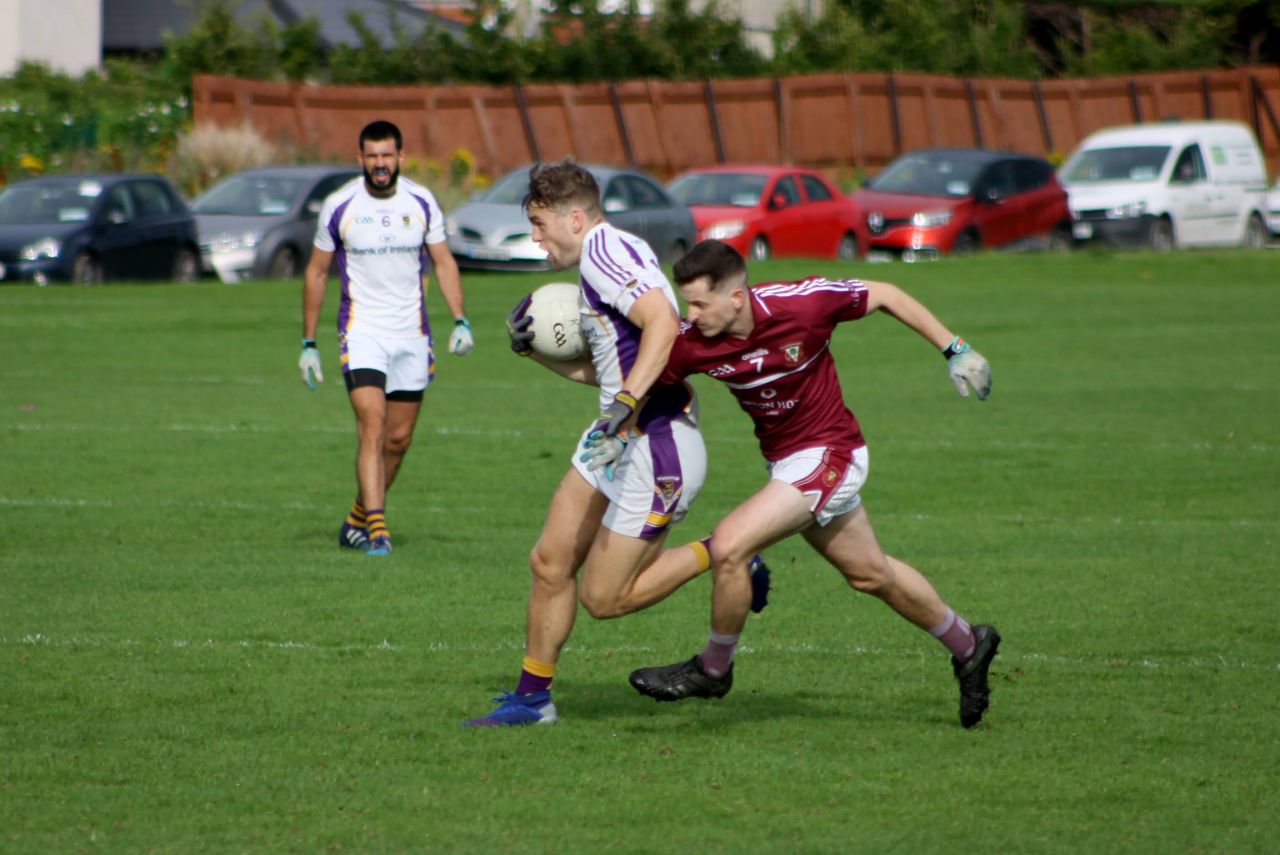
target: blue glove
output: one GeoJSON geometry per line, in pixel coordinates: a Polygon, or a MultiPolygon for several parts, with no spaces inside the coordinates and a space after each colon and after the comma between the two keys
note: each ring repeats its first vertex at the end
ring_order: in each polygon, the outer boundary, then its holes
{"type": "Polygon", "coordinates": [[[600,431],[591,431],[583,442],[584,451],[579,457],[580,462],[587,463],[588,470],[594,472],[604,466],[606,478],[613,482],[616,464],[620,461],[627,446],[627,438],[621,434],[608,435],[600,431]]]}
{"type": "Polygon", "coordinates": [[[456,355],[465,356],[473,349],[474,343],[468,319],[464,316],[456,319],[454,328],[449,340],[449,352],[456,355]]]}
{"type": "Polygon", "coordinates": [[[942,352],[947,361],[948,374],[962,397],[968,397],[970,386],[980,400],[986,400],[992,390],[992,379],[989,363],[965,341],[957,336],[942,352]]]}
{"type": "Polygon", "coordinates": [[[299,358],[298,366],[302,380],[314,391],[317,387],[317,383],[323,382],[324,378],[321,366],[320,356],[314,340],[304,340],[302,351],[299,358]]]}
{"type": "Polygon", "coordinates": [[[529,356],[532,352],[532,341],[535,335],[529,328],[534,319],[527,312],[532,300],[532,294],[527,294],[507,316],[507,325],[511,348],[514,353],[521,356],[529,356]]]}

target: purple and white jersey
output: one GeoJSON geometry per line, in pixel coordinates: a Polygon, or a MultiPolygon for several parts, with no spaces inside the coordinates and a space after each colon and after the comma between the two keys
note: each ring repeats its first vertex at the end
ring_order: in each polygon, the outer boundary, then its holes
{"type": "Polygon", "coordinates": [[[341,280],[341,300],[338,313],[338,332],[363,332],[392,337],[416,336],[430,333],[423,285],[432,265],[425,245],[445,242],[444,220],[440,207],[430,190],[400,175],[394,196],[383,199],[372,197],[366,190],[363,178],[352,179],[325,199],[313,246],[335,255],[341,280]]]}
{"type": "MultiPolygon", "coordinates": [[[[628,319],[627,315],[637,299],[649,290],[660,290],[678,315],[679,311],[674,292],[651,248],[643,239],[602,222],[591,229],[584,240],[579,264],[581,290],[580,303],[582,329],[590,348],[600,391],[600,411],[606,409],[623,386],[623,380],[634,364],[638,354],[642,330],[628,319]]],[[[656,397],[645,409],[648,416],[650,407],[660,404],[656,397]]]]}

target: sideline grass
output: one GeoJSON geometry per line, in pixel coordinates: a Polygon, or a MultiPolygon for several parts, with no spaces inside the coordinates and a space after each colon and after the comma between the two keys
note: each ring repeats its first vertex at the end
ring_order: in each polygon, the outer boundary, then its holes
{"type": "MultiPolygon", "coordinates": [[[[734,691],[723,703],[655,705],[624,682],[629,669],[687,656],[705,640],[709,580],[699,579],[653,610],[614,622],[580,619],[555,686],[564,721],[556,728],[474,733],[457,726],[511,686],[520,662],[528,552],[575,435],[592,411],[592,393],[509,356],[501,320],[520,293],[555,276],[468,276],[468,302],[479,345],[467,360],[441,355],[414,449],[388,504],[398,552],[380,562],[339,552],[333,539],[351,493],[354,434],[334,355],[331,293],[322,343],[329,381],[313,395],[297,380],[297,285],[0,289],[0,848],[6,852],[595,852],[1171,851],[1267,852],[1280,834],[1280,629],[1280,497],[1280,279],[1274,253],[976,257],[916,267],[781,263],[758,265],[756,278],[851,273],[906,285],[992,360],[997,386],[985,405],[956,397],[936,354],[886,316],[842,327],[834,345],[848,397],[870,440],[873,464],[865,499],[886,549],[921,567],[962,614],[998,624],[1005,635],[988,722],[971,733],[960,729],[946,654],[879,604],[848,592],[817,558],[791,542],[771,552],[777,588],[772,607],[749,624],[734,691]]],[[[711,463],[709,486],[677,538],[693,539],[761,482],[749,424],[724,390],[700,382],[711,463]]]]}

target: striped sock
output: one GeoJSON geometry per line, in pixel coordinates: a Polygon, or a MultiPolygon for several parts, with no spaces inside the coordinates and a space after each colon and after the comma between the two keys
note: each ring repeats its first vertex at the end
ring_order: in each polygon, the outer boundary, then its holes
{"type": "Polygon", "coordinates": [[[958,662],[966,662],[973,654],[976,644],[973,632],[969,624],[949,607],[941,622],[929,632],[949,649],[958,662]]]}
{"type": "Polygon", "coordinates": [[[389,533],[385,521],[385,516],[382,509],[371,509],[366,510],[366,518],[368,535],[371,540],[380,536],[389,537],[389,533]]]}
{"type": "Polygon", "coordinates": [[[548,690],[554,678],[556,667],[556,663],[544,663],[525,656],[522,663],[522,671],[514,694],[521,695],[526,695],[548,690]]]}
{"type": "Polygon", "coordinates": [[[346,521],[349,525],[360,528],[365,528],[367,524],[366,510],[358,499],[354,501],[346,521]]]}
{"type": "Polygon", "coordinates": [[[717,678],[721,677],[730,670],[740,635],[723,635],[713,630],[710,634],[709,640],[704,650],[699,656],[703,669],[709,676],[717,678]]]}

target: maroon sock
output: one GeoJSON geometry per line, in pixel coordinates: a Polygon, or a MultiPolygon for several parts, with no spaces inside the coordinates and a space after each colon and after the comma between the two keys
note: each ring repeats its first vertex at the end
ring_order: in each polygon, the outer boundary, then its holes
{"type": "Polygon", "coordinates": [[[970,625],[962,618],[955,614],[952,609],[948,608],[942,621],[929,632],[949,649],[956,660],[962,663],[967,661],[973,654],[976,642],[970,625]]]}

